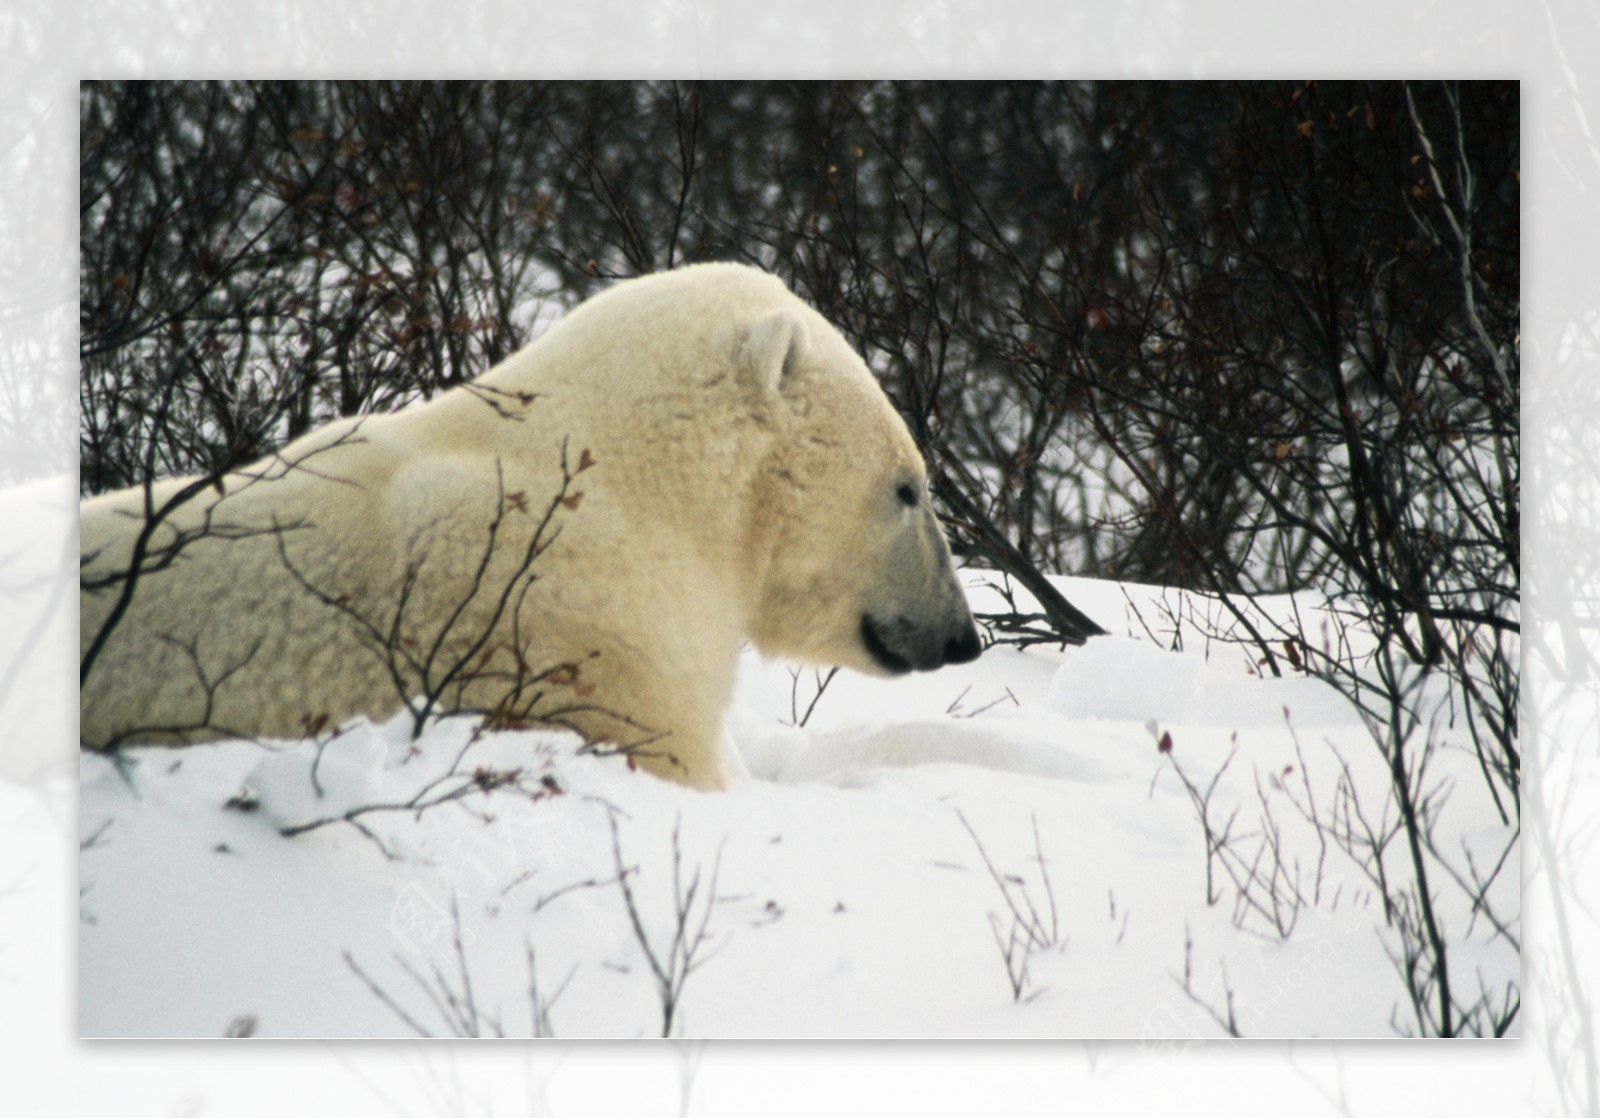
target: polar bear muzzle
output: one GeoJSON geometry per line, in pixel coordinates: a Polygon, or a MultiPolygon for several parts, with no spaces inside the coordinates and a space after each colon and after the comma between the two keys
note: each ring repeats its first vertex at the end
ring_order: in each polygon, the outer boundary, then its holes
{"type": "Polygon", "coordinates": [[[863,613],[860,628],[863,645],[876,663],[892,674],[933,670],[948,664],[968,663],[978,657],[981,647],[974,623],[968,616],[956,627],[927,628],[903,616],[880,620],[863,613]]]}

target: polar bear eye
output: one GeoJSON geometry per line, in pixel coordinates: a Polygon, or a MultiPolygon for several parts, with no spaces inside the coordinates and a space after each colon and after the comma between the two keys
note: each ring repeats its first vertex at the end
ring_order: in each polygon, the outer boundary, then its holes
{"type": "Polygon", "coordinates": [[[909,507],[915,507],[919,502],[919,493],[918,488],[909,483],[901,483],[896,490],[896,494],[900,502],[909,507]]]}

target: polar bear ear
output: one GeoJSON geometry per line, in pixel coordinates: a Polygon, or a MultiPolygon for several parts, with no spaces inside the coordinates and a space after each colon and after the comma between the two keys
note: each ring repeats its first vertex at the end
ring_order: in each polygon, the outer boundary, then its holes
{"type": "Polygon", "coordinates": [[[740,354],[745,367],[764,393],[775,394],[779,392],[786,377],[792,374],[804,357],[806,345],[805,325],[798,315],[788,310],[779,310],[743,326],[740,344],[740,354]]]}

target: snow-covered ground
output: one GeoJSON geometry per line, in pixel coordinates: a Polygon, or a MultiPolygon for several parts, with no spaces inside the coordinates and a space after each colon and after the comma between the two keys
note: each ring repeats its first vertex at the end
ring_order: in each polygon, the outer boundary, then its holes
{"type": "MultiPolygon", "coordinates": [[[[574,738],[540,731],[477,736],[469,719],[444,720],[412,743],[407,722],[351,725],[324,742],[241,742],[83,759],[80,796],[80,1034],[87,1037],[350,1037],[481,1036],[798,1038],[1109,1037],[1164,1044],[1236,1031],[1246,1037],[1389,1037],[1411,1020],[1380,898],[1357,865],[1306,820],[1330,821],[1340,780],[1375,819],[1389,802],[1386,765],[1352,708],[1329,687],[1309,679],[1263,679],[1238,646],[1169,651],[1155,640],[1176,596],[1154,588],[1063,578],[1068,598],[1115,633],[1077,649],[994,647],[972,664],[889,682],[841,672],[830,682],[746,655],[729,732],[751,775],[729,793],[700,794],[630,771],[622,759],[583,754],[574,738]]],[[[1441,851],[1494,851],[1509,838],[1487,802],[1470,752],[1443,750],[1434,765],[1448,797],[1433,839],[1441,851]]],[[[1518,953],[1446,896],[1441,914],[1455,960],[1491,992],[1518,978],[1518,953]]],[[[1490,894],[1502,919],[1519,914],[1515,868],[1490,894]]],[[[980,611],[998,605],[985,572],[963,573],[980,611]]]]}

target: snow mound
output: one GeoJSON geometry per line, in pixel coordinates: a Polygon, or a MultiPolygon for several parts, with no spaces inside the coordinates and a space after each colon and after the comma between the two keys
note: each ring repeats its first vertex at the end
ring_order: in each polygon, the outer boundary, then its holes
{"type": "Polygon", "coordinates": [[[1049,707],[1069,718],[1241,728],[1249,726],[1282,725],[1286,709],[1297,726],[1347,725],[1360,720],[1348,701],[1328,685],[1315,679],[1261,677],[1244,651],[1231,648],[1217,655],[1162,650],[1148,642],[1127,637],[1096,636],[1069,657],[1056,672],[1049,689],[1049,707]]]}
{"type": "Polygon", "coordinates": [[[872,769],[948,764],[970,765],[997,771],[1079,781],[1105,781],[1126,771],[1094,756],[1094,752],[1069,748],[1070,729],[1051,719],[932,719],[871,723],[808,735],[793,730],[788,734],[757,740],[763,778],[788,784],[811,782],[854,783],[872,769]]]}
{"type": "MultiPolygon", "coordinates": [[[[789,670],[750,653],[742,660],[726,734],[745,770],[727,793],[700,793],[635,772],[625,759],[560,732],[486,730],[471,717],[436,720],[417,738],[411,717],[353,722],[317,740],[221,743],[80,759],[80,1033],[104,1037],[367,1037],[484,1036],[801,1038],[1118,1037],[1163,1044],[1224,1033],[1214,1008],[1232,1006],[1246,1037],[1390,1036],[1403,995],[1381,899],[1358,866],[1306,822],[1305,813],[1384,812],[1391,774],[1370,736],[1340,697],[1310,679],[1263,679],[1236,645],[1205,656],[1126,637],[1099,637],[1080,649],[992,648],[973,663],[895,679],[789,670]]],[[[1506,864],[1517,841],[1473,785],[1477,759],[1444,727],[1434,780],[1453,789],[1434,833],[1441,850],[1468,849],[1476,867],[1506,864]]],[[[1495,990],[1516,976],[1517,952],[1456,898],[1442,909],[1455,951],[1495,990]]],[[[1076,582],[1072,592],[1109,623],[1129,587],[1076,582]]],[[[1515,873],[1496,885],[1495,911],[1516,914],[1515,873]]]]}

